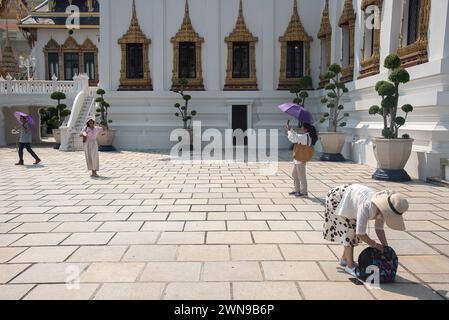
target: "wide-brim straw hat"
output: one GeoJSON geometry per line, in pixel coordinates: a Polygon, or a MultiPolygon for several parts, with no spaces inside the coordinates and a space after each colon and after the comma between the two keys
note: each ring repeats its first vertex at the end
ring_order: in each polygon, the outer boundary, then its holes
{"type": "Polygon", "coordinates": [[[406,229],[404,221],[403,216],[409,209],[409,204],[405,197],[399,194],[395,193],[391,195],[384,194],[373,197],[372,201],[381,212],[383,216],[388,227],[394,230],[401,231],[405,231],[406,229]]]}
{"type": "Polygon", "coordinates": [[[89,118],[88,118],[86,122],[86,126],[88,126],[88,123],[91,121],[93,121],[95,125],[96,119],[92,117],[89,118]]]}

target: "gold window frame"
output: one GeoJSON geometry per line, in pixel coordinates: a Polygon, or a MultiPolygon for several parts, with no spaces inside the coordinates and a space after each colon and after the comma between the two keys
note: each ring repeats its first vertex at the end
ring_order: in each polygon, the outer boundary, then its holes
{"type": "Polygon", "coordinates": [[[204,38],[199,36],[199,35],[194,29],[190,17],[190,13],[188,0],[185,1],[185,12],[182,25],[174,37],[170,38],[173,45],[173,60],[172,83],[172,90],[178,89],[180,88],[179,81],[180,80],[179,75],[179,51],[180,43],[185,42],[190,42],[195,43],[195,52],[196,74],[194,79],[187,79],[188,83],[185,87],[186,90],[195,91],[201,91],[205,90],[204,85],[202,67],[202,45],[204,42],[204,38]]]}
{"type": "Polygon", "coordinates": [[[428,33],[430,17],[431,1],[429,0],[422,0],[420,9],[419,20],[419,33],[417,41],[415,43],[405,46],[404,45],[404,31],[405,11],[405,7],[409,0],[404,0],[403,3],[402,17],[400,37],[400,46],[397,52],[401,59],[402,65],[405,68],[414,66],[428,62],[428,33]]]}
{"type": "Polygon", "coordinates": [[[311,43],[314,39],[308,35],[304,28],[299,15],[297,0],[293,0],[293,13],[285,34],[279,38],[281,45],[281,56],[280,75],[279,79],[278,90],[289,90],[293,87],[298,85],[299,78],[287,78],[286,74],[287,72],[287,44],[291,41],[300,41],[304,43],[304,76],[311,76],[311,43]]]}
{"type": "Polygon", "coordinates": [[[44,50],[45,60],[45,78],[46,80],[50,80],[54,76],[49,74],[48,69],[49,71],[48,56],[51,53],[57,53],[59,61],[58,62],[58,70],[59,78],[63,78],[64,76],[62,72],[63,70],[63,59],[61,46],[60,46],[52,37],[44,47],[43,52],[44,50]],[[62,59],[62,63],[61,65],[61,61],[62,59]]]}
{"type": "Polygon", "coordinates": [[[149,47],[151,42],[142,31],[137,17],[135,0],[132,0],[132,15],[129,30],[118,40],[121,50],[121,65],[119,85],[119,91],[128,91],[139,90],[148,91],[153,90],[149,64],[149,47]],[[126,49],[128,44],[142,44],[143,50],[143,79],[128,79],[126,72],[126,64],[127,58],[126,49]]]}
{"type": "Polygon", "coordinates": [[[89,79],[89,85],[93,86],[97,85],[99,80],[98,79],[98,49],[92,41],[88,38],[87,38],[81,46],[81,54],[80,52],[82,64],[81,70],[83,70],[83,73],[86,73],[84,61],[84,54],[87,53],[93,53],[94,55],[95,71],[95,78],[93,79],[89,79]]]}
{"type": "Polygon", "coordinates": [[[373,5],[378,7],[379,11],[379,19],[381,19],[382,12],[383,6],[383,0],[363,0],[362,3],[361,9],[363,13],[362,18],[363,34],[361,54],[360,70],[359,75],[359,79],[361,79],[378,74],[380,71],[380,45],[381,23],[379,23],[380,29],[374,29],[373,52],[372,56],[366,59],[364,57],[366,48],[365,44],[366,34],[366,10],[369,6],[373,5]]]}
{"type": "MultiPolygon", "coordinates": [[[[332,38],[332,27],[330,23],[329,14],[329,0],[325,0],[325,6],[323,10],[320,29],[316,37],[321,41],[325,41],[326,47],[326,57],[323,57],[323,49],[321,46],[320,59],[320,80],[319,87],[322,88],[330,81],[324,78],[324,76],[331,63],[332,38]],[[326,70],[322,70],[323,60],[325,59],[326,65],[326,70]]],[[[322,42],[320,44],[322,47],[322,42]]]]}
{"type": "MultiPolygon", "coordinates": [[[[343,11],[341,16],[339,20],[339,27],[342,28],[347,26],[349,31],[349,39],[350,43],[349,52],[349,62],[348,66],[342,69],[342,75],[341,82],[348,82],[353,81],[354,77],[354,52],[355,34],[355,30],[356,14],[353,7],[353,0],[345,0],[343,11]]],[[[343,47],[342,49],[342,60],[343,58],[343,47]]]]}
{"type": "Polygon", "coordinates": [[[239,0],[239,12],[235,28],[225,39],[228,51],[227,64],[226,77],[224,90],[258,90],[256,70],[256,59],[255,46],[259,39],[253,35],[249,30],[246,25],[243,12],[243,1],[239,0]],[[249,78],[233,78],[233,67],[234,63],[233,46],[235,42],[244,42],[249,44],[249,78]]]}

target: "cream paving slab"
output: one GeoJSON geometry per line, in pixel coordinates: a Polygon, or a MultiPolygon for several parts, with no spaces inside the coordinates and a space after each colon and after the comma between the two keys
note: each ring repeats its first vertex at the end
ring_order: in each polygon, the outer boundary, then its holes
{"type": "Polygon", "coordinates": [[[286,260],[305,261],[333,261],[337,259],[335,255],[327,246],[323,245],[306,245],[303,244],[299,245],[281,245],[279,246],[282,253],[286,260]]]}
{"type": "Polygon", "coordinates": [[[203,279],[205,281],[260,281],[263,279],[259,263],[255,262],[237,262],[234,261],[230,262],[204,262],[203,279]]]}
{"type": "Polygon", "coordinates": [[[27,249],[25,248],[5,247],[0,247],[0,263],[3,263],[7,262],[15,257],[27,249]]]}
{"type": "Polygon", "coordinates": [[[150,262],[146,265],[145,269],[141,275],[139,281],[142,282],[184,282],[199,281],[200,279],[201,263],[197,262],[150,262]]]}
{"type": "Polygon", "coordinates": [[[272,231],[268,232],[260,231],[253,231],[252,234],[254,238],[254,242],[258,244],[278,244],[297,243],[301,243],[301,241],[296,233],[292,231],[272,231]]]}
{"type": "Polygon", "coordinates": [[[432,284],[431,282],[430,286],[434,291],[447,300],[449,300],[449,284],[444,284],[440,283],[432,284]]]}
{"type": "Polygon", "coordinates": [[[99,286],[98,284],[79,284],[75,287],[68,286],[65,284],[39,284],[25,296],[23,300],[89,300],[93,295],[99,286]]]}
{"type": "Polygon", "coordinates": [[[168,283],[163,299],[168,300],[197,300],[201,301],[212,300],[231,300],[231,294],[230,283],[226,282],[209,282],[205,283],[197,282],[188,282],[184,283],[168,283]]]}
{"type": "Polygon", "coordinates": [[[56,216],[56,214],[21,214],[17,216],[17,217],[10,221],[8,222],[24,222],[22,223],[29,222],[46,222],[50,220],[56,216]]]}
{"type": "Polygon", "coordinates": [[[207,213],[207,220],[220,220],[218,221],[225,220],[245,220],[245,213],[241,212],[234,212],[230,213],[226,212],[209,212],[211,213],[207,213]]]}
{"type": "Polygon", "coordinates": [[[63,207],[56,207],[48,211],[47,213],[60,213],[67,214],[72,213],[74,214],[83,212],[87,207],[88,206],[65,206],[63,207]]]}
{"type": "Polygon", "coordinates": [[[10,300],[19,300],[23,297],[32,289],[34,285],[20,284],[13,284],[9,285],[0,285],[0,299],[1,301],[10,300]]]}
{"type": "Polygon", "coordinates": [[[233,261],[255,261],[284,260],[277,246],[275,245],[231,245],[231,256],[233,261]]]}
{"type": "Polygon", "coordinates": [[[145,232],[142,231],[138,232],[120,232],[116,233],[114,237],[110,240],[109,245],[139,245],[152,244],[156,243],[156,242],[159,237],[160,233],[158,232],[145,232]]]}
{"type": "Polygon", "coordinates": [[[142,263],[112,263],[108,262],[106,263],[93,263],[81,274],[80,279],[80,283],[104,283],[135,282],[146,264],[142,263]]]}
{"type": "Polygon", "coordinates": [[[17,241],[9,245],[12,246],[21,247],[28,246],[54,246],[60,244],[65,239],[70,236],[70,233],[39,233],[37,234],[28,234],[21,238],[17,241]]]}
{"type": "Polygon", "coordinates": [[[108,243],[114,235],[114,233],[103,233],[98,232],[94,233],[74,233],[67,238],[62,244],[63,245],[104,245],[108,243]]]}
{"type": "Polygon", "coordinates": [[[165,221],[161,222],[157,221],[152,221],[150,222],[145,222],[141,229],[143,231],[183,231],[185,224],[185,222],[181,221],[169,221],[171,222],[165,221]]]}
{"type": "Polygon", "coordinates": [[[52,230],[54,231],[52,232],[93,232],[98,229],[101,225],[101,222],[65,222],[61,224],[56,228],[52,230]]]}
{"type": "Polygon", "coordinates": [[[297,231],[302,230],[306,231],[309,230],[313,230],[312,228],[307,221],[268,221],[268,224],[271,230],[276,231],[297,231]]]}
{"type": "Polygon", "coordinates": [[[379,300],[443,300],[443,298],[437,294],[434,290],[426,286],[419,284],[386,284],[381,286],[381,290],[371,290],[372,294],[379,300]]]}
{"type": "Polygon", "coordinates": [[[128,212],[135,213],[149,213],[153,212],[156,206],[147,206],[149,205],[144,206],[140,206],[126,205],[128,206],[124,206],[120,211],[121,214],[123,212],[128,213],[128,212]]]}
{"type": "MultiPolygon", "coordinates": [[[[88,265],[87,264],[69,263],[38,263],[31,266],[14,279],[11,283],[32,284],[45,283],[43,284],[58,283],[65,284],[68,282],[72,281],[78,277],[88,265]]],[[[25,264],[20,266],[26,266],[25,264]]]]}
{"type": "Polygon", "coordinates": [[[0,223],[0,234],[5,234],[9,232],[11,233],[16,233],[14,232],[10,232],[11,230],[15,229],[21,225],[21,223],[0,223]]]}
{"type": "Polygon", "coordinates": [[[58,214],[58,215],[51,219],[50,222],[85,222],[92,218],[95,215],[93,214],[58,214]]]}
{"type": "Polygon", "coordinates": [[[166,221],[169,215],[168,213],[134,213],[130,215],[127,220],[130,221],[166,221]]]}
{"type": "Polygon", "coordinates": [[[178,247],[174,245],[131,245],[122,259],[122,261],[129,262],[162,262],[175,261],[178,250],[178,247]]]}
{"type": "Polygon", "coordinates": [[[31,265],[28,264],[1,264],[0,267],[0,284],[5,284],[9,282],[14,278],[21,273],[31,265]]]}
{"type": "Polygon", "coordinates": [[[126,221],[131,215],[131,213],[112,213],[110,214],[96,214],[89,220],[92,221],[99,222],[118,221],[126,221]]]}
{"type": "Polygon", "coordinates": [[[233,282],[233,295],[235,300],[301,300],[302,298],[295,283],[295,282],[271,282],[233,282]]]}
{"type": "Polygon", "coordinates": [[[127,222],[104,222],[98,230],[100,232],[128,232],[139,231],[142,226],[145,222],[132,222],[127,221],[127,222]]]}
{"type": "Polygon", "coordinates": [[[127,246],[114,246],[83,246],[78,248],[67,260],[67,262],[119,262],[125,253],[128,248],[127,246]]]}
{"type": "Polygon", "coordinates": [[[306,280],[326,280],[325,276],[319,267],[317,263],[313,262],[295,262],[291,261],[287,262],[267,262],[263,261],[262,264],[266,280],[282,281],[287,280],[295,281],[306,280]]]}
{"type": "Polygon", "coordinates": [[[158,244],[204,244],[205,242],[205,232],[162,232],[162,233],[158,241],[158,244]]]}
{"type": "Polygon", "coordinates": [[[171,221],[202,221],[206,220],[207,214],[208,213],[202,212],[188,212],[184,213],[180,212],[177,212],[168,214],[167,213],[168,217],[166,220],[171,221]]]}
{"type": "Polygon", "coordinates": [[[189,221],[185,223],[184,231],[222,231],[226,230],[226,225],[225,221],[189,221]]]}
{"type": "Polygon", "coordinates": [[[96,300],[160,300],[166,285],[163,283],[104,283],[101,287],[96,294],[94,298],[96,300]]]}
{"type": "Polygon", "coordinates": [[[229,252],[229,247],[225,245],[181,245],[179,248],[177,260],[180,261],[195,261],[199,262],[206,261],[230,261],[229,252]]]}
{"type": "Polygon", "coordinates": [[[59,262],[63,262],[79,247],[52,246],[54,247],[31,247],[26,250],[22,253],[14,258],[10,263],[36,263],[59,262]]]}
{"type": "Polygon", "coordinates": [[[299,282],[299,286],[306,300],[374,300],[374,299],[365,286],[356,286],[352,283],[330,282],[299,282]]]}
{"type": "Polygon", "coordinates": [[[246,244],[253,243],[252,238],[250,232],[240,231],[227,231],[225,232],[208,232],[206,242],[208,244],[246,244]]]}
{"type": "Polygon", "coordinates": [[[434,274],[449,274],[449,258],[442,256],[404,256],[400,258],[400,264],[402,265],[413,273],[434,274]]]}
{"type": "Polygon", "coordinates": [[[425,243],[431,245],[438,245],[449,244],[449,241],[432,232],[412,232],[411,234],[425,243]]]}

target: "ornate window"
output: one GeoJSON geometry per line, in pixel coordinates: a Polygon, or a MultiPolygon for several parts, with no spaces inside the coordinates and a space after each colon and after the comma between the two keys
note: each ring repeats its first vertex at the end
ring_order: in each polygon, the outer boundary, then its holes
{"type": "Polygon", "coordinates": [[[96,85],[98,82],[98,49],[88,37],[81,46],[80,50],[82,54],[81,56],[82,62],[82,72],[87,74],[89,77],[89,85],[96,85]]]}
{"type": "Polygon", "coordinates": [[[132,16],[129,28],[127,32],[118,42],[121,48],[121,65],[119,90],[152,90],[152,85],[149,67],[149,46],[151,42],[141,30],[137,16],[136,9],[135,0],[132,1],[132,16]]]}
{"type": "Polygon", "coordinates": [[[354,43],[355,27],[356,15],[353,8],[353,4],[352,0],[345,0],[343,11],[339,21],[339,27],[341,28],[342,36],[342,43],[341,41],[342,48],[341,53],[342,75],[341,81],[348,82],[353,80],[354,72],[354,43]]]}
{"type": "Polygon", "coordinates": [[[258,42],[258,38],[253,36],[246,25],[243,12],[243,5],[242,0],[239,1],[239,12],[235,28],[229,36],[224,38],[228,48],[228,61],[225,85],[225,90],[258,90],[257,82],[256,69],[255,44],[258,42]]]}
{"type": "Polygon", "coordinates": [[[54,74],[57,78],[61,77],[59,75],[59,53],[55,52],[48,52],[47,55],[47,75],[51,75],[51,77],[46,77],[47,79],[53,77],[54,74]]]}
{"type": "Polygon", "coordinates": [[[91,52],[87,52],[83,54],[84,66],[84,71],[90,79],[96,79],[96,71],[95,54],[91,52]]]}
{"type": "Polygon", "coordinates": [[[202,71],[202,45],[204,42],[204,38],[200,37],[195,31],[192,25],[190,17],[188,0],[186,0],[185,7],[185,13],[181,27],[175,36],[170,40],[174,47],[173,62],[172,89],[176,89],[179,88],[179,80],[183,79],[187,75],[188,84],[185,88],[188,90],[204,90],[202,71]]]}
{"type": "Polygon", "coordinates": [[[66,52],[68,53],[64,53],[64,79],[67,80],[73,80],[74,76],[79,74],[80,72],[80,58],[78,53],[74,53],[66,52]]]}
{"type": "Polygon", "coordinates": [[[363,33],[361,59],[361,65],[359,79],[378,74],[380,67],[380,47],[381,17],[383,2],[383,0],[364,0],[362,1],[363,33]]]}
{"type": "Polygon", "coordinates": [[[46,65],[45,69],[46,71],[45,80],[50,80],[55,74],[59,80],[61,76],[63,74],[62,70],[63,60],[61,47],[54,39],[50,39],[46,46],[44,47],[45,61],[46,65]]]}
{"type": "Polygon", "coordinates": [[[326,73],[331,61],[331,44],[332,30],[329,18],[329,0],[326,0],[324,9],[322,15],[321,26],[319,32],[317,36],[321,41],[320,76],[320,87],[324,87],[324,86],[328,81],[324,79],[323,75],[326,73]]]}
{"type": "Polygon", "coordinates": [[[279,40],[281,43],[281,63],[278,90],[288,90],[293,87],[298,83],[300,77],[306,75],[310,75],[310,45],[313,40],[306,32],[301,22],[298,10],[297,0],[293,0],[293,13],[287,29],[285,33],[279,40]]]}
{"type": "Polygon", "coordinates": [[[403,0],[402,19],[402,28],[400,36],[400,48],[397,50],[400,56],[404,67],[408,67],[424,63],[428,61],[428,54],[427,50],[428,40],[428,31],[431,0],[403,0]]]}

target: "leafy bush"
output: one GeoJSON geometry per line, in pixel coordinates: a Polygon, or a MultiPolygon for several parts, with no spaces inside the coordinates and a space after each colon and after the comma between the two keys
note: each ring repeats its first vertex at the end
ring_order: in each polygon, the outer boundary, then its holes
{"type": "Polygon", "coordinates": [[[95,92],[100,96],[96,98],[95,102],[97,103],[96,116],[98,118],[100,118],[100,124],[101,124],[107,128],[109,128],[109,123],[110,125],[113,121],[109,119],[109,115],[108,110],[109,112],[110,104],[104,99],[104,95],[106,94],[105,90],[104,90],[100,88],[95,92]]]}
{"type": "Polygon", "coordinates": [[[196,110],[189,111],[188,108],[189,101],[191,100],[191,96],[184,93],[186,87],[188,83],[188,80],[184,79],[180,79],[179,82],[179,89],[174,89],[173,92],[178,93],[182,97],[184,105],[182,107],[180,103],[177,103],[173,106],[179,110],[180,111],[175,113],[175,116],[181,118],[183,122],[183,128],[185,129],[189,129],[191,128],[192,120],[197,114],[196,110]]]}
{"type": "Polygon", "coordinates": [[[65,100],[66,99],[66,95],[64,93],[60,92],[55,92],[51,94],[51,99],[53,100],[57,100],[57,105],[54,107],[50,107],[46,110],[48,114],[46,115],[51,118],[50,122],[56,123],[58,128],[62,126],[67,116],[69,116],[71,113],[66,104],[61,103],[61,100],[65,100]]]}

